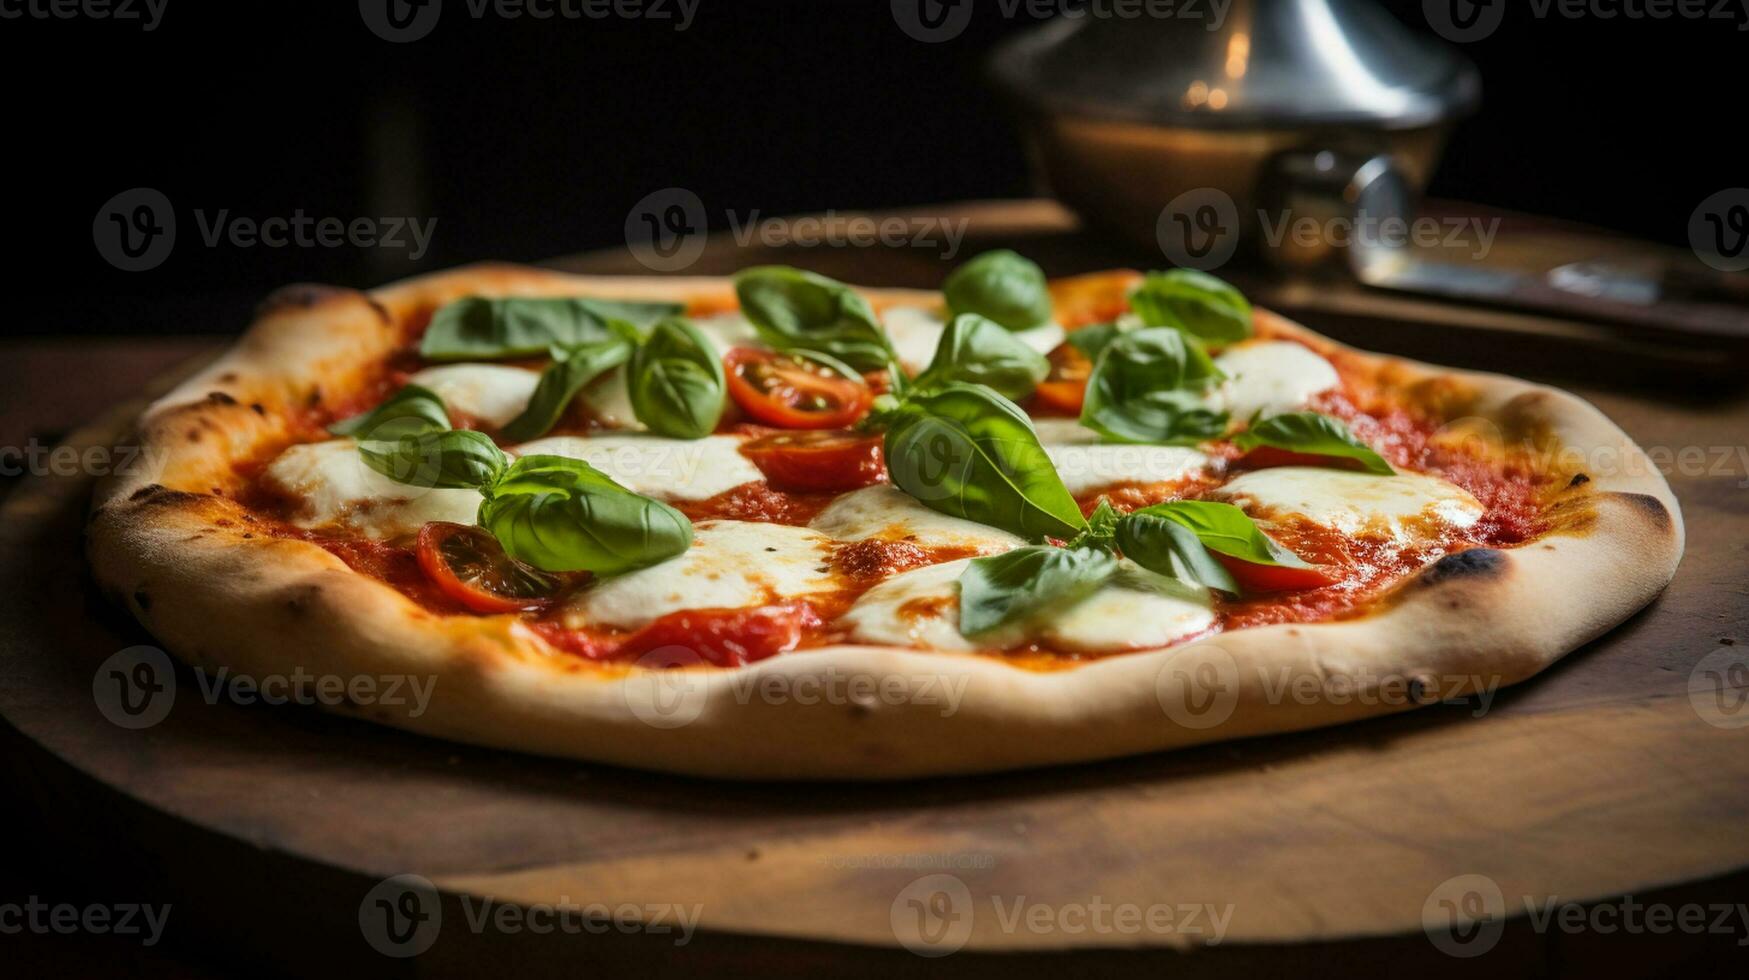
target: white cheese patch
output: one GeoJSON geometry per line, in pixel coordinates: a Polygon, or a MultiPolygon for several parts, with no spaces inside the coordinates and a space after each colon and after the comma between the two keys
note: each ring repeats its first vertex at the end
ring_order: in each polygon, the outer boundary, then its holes
{"type": "Polygon", "coordinates": [[[1042,445],[1046,447],[1058,445],[1095,444],[1099,442],[1100,436],[1097,432],[1082,425],[1077,419],[1056,417],[1032,419],[1034,428],[1042,445]]]}
{"type": "Polygon", "coordinates": [[[1404,472],[1390,476],[1315,467],[1276,467],[1242,474],[1214,491],[1214,496],[1238,505],[1258,520],[1274,521],[1287,514],[1353,536],[1387,538],[1403,545],[1438,534],[1444,528],[1467,528],[1482,516],[1485,508],[1465,490],[1436,477],[1404,472]]]}
{"type": "Polygon", "coordinates": [[[972,640],[959,634],[957,580],[969,563],[967,559],[918,569],[895,576],[865,593],[840,620],[857,642],[945,649],[1007,649],[1033,640],[1053,650],[1086,653],[1155,649],[1208,629],[1215,623],[1209,591],[1150,573],[1125,560],[1112,580],[1083,601],[1045,616],[1036,624],[1010,624],[972,640]]]}
{"type": "Polygon", "coordinates": [[[889,484],[878,484],[838,496],[809,526],[840,541],[859,541],[869,539],[910,542],[921,547],[959,547],[975,549],[978,554],[992,554],[1010,550],[1025,543],[1021,538],[989,526],[939,513],[889,484]]]}
{"type": "Polygon", "coordinates": [[[1197,475],[1211,464],[1211,458],[1193,449],[1185,447],[1115,444],[1101,444],[1097,433],[1072,419],[1045,418],[1033,420],[1039,439],[1071,494],[1080,497],[1113,485],[1173,482],[1197,475]]]}
{"type": "Polygon", "coordinates": [[[562,614],[568,626],[596,625],[635,629],[676,610],[757,606],[841,588],[829,565],[834,544],[827,536],[808,529],[783,525],[725,520],[700,522],[695,528],[693,544],[685,554],[658,564],[600,581],[571,598],[562,614]]]}
{"type": "Polygon", "coordinates": [[[499,429],[524,411],[540,377],[537,372],[504,365],[472,363],[458,363],[427,368],[412,375],[409,382],[426,387],[439,396],[448,408],[481,420],[499,429]]]}
{"type": "Polygon", "coordinates": [[[513,447],[515,455],[546,454],[584,460],[626,488],[644,495],[667,500],[704,500],[740,485],[765,479],[759,469],[738,451],[742,440],[735,436],[715,435],[696,440],[671,439],[642,433],[611,433],[584,437],[555,435],[513,447]]]}
{"type": "Polygon", "coordinates": [[[766,347],[752,324],[744,315],[737,311],[695,318],[691,321],[712,344],[721,358],[733,347],[747,347],[762,348],[766,347]]]}
{"type": "Polygon", "coordinates": [[[1251,341],[1232,346],[1213,360],[1228,377],[1213,393],[1210,400],[1214,407],[1228,410],[1235,421],[1246,421],[1259,412],[1266,416],[1301,410],[1318,394],[1339,386],[1340,379],[1334,367],[1323,358],[1302,345],[1284,341],[1251,341]]]}
{"type": "Polygon", "coordinates": [[[1049,321],[1044,324],[1014,333],[1016,338],[1040,354],[1048,354],[1066,341],[1067,331],[1056,321],[1049,321]]]}
{"type": "MultiPolygon", "coordinates": [[[[902,366],[911,374],[921,373],[933,360],[947,322],[935,311],[923,308],[899,306],[886,309],[881,315],[882,322],[902,366]]],[[[1066,332],[1060,324],[1053,321],[1025,330],[1014,332],[1014,337],[1041,354],[1047,354],[1065,341],[1066,332]]]]}
{"type": "Polygon", "coordinates": [[[643,431],[647,428],[636,418],[633,406],[630,400],[626,365],[622,365],[610,371],[586,385],[579,395],[591,414],[599,423],[608,428],[631,431],[643,431]]]}
{"type": "Polygon", "coordinates": [[[263,479],[271,486],[303,503],[302,512],[293,517],[293,523],[306,528],[342,526],[372,538],[385,539],[416,533],[426,522],[439,521],[474,524],[482,498],[477,491],[462,489],[428,489],[395,482],[367,467],[352,438],[291,446],[266,468],[263,479]]]}

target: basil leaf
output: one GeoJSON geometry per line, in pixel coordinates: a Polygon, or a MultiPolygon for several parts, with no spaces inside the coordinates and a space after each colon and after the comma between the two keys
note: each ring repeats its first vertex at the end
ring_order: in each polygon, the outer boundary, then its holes
{"type": "Polygon", "coordinates": [[[648,339],[633,354],[628,374],[630,400],[638,419],[659,435],[683,439],[699,439],[713,432],[725,407],[726,379],[723,364],[714,347],[692,323],[675,317],[656,324],[648,339]]]}
{"type": "Polygon", "coordinates": [[[640,327],[683,310],[681,304],[568,298],[502,298],[466,297],[439,308],[421,341],[420,354],[429,360],[497,359],[538,355],[555,345],[573,346],[608,341],[619,333],[608,321],[621,320],[640,327]]]}
{"type": "Polygon", "coordinates": [[[436,393],[422,386],[409,384],[405,386],[369,412],[334,423],[327,428],[330,433],[340,436],[355,436],[361,439],[382,439],[391,440],[450,429],[450,423],[444,403],[436,393]]]}
{"type": "Polygon", "coordinates": [[[607,340],[574,346],[555,345],[551,351],[553,361],[544,369],[525,409],[501,429],[500,436],[508,442],[524,442],[542,436],[554,426],[577,393],[594,379],[626,362],[632,355],[633,343],[621,336],[607,340]]]}
{"type": "Polygon", "coordinates": [[[1311,566],[1263,533],[1244,511],[1233,505],[1215,501],[1183,500],[1163,503],[1132,512],[1120,521],[1119,535],[1122,540],[1124,523],[1144,518],[1166,520],[1190,530],[1207,549],[1255,564],[1303,568],[1311,566]]]}
{"type": "Polygon", "coordinates": [[[1236,597],[1241,590],[1231,573],[1214,558],[1193,529],[1166,517],[1140,512],[1125,516],[1116,526],[1116,542],[1126,558],[1151,571],[1174,578],[1197,584],[1236,597]]]}
{"type": "Polygon", "coordinates": [[[1046,609],[1067,607],[1091,594],[1112,576],[1118,566],[1116,557],[1098,548],[1063,548],[1045,545],[1021,548],[1001,554],[972,560],[958,580],[960,601],[959,628],[963,636],[974,636],[1009,623],[1034,618],[1046,609]]]}
{"type": "Polygon", "coordinates": [[[1038,326],[1051,320],[1053,308],[1045,275],[1038,265],[1010,250],[998,250],[980,254],[948,275],[942,287],[949,311],[954,314],[979,314],[1012,331],[1019,331],[1038,326]]]}
{"type": "Polygon", "coordinates": [[[1130,297],[1131,308],[1150,326],[1169,326],[1209,341],[1225,343],[1244,339],[1252,334],[1252,310],[1250,304],[1238,290],[1226,282],[1206,273],[1190,269],[1176,269],[1171,271],[1149,273],[1130,297]]]}
{"type": "Polygon", "coordinates": [[[1222,375],[1200,344],[1173,328],[1151,327],[1122,333],[1103,349],[1090,377],[1080,422],[1112,441],[1129,443],[1190,444],[1223,434],[1227,426],[1227,414],[1210,409],[1204,402],[1204,393],[1222,375]]]}
{"type": "Polygon", "coordinates": [[[505,455],[484,433],[468,430],[450,430],[396,439],[370,439],[359,442],[360,453],[368,466],[394,481],[418,487],[475,489],[488,487],[504,472],[507,462],[505,455]]]}
{"type": "Polygon", "coordinates": [[[1030,395],[1038,383],[1046,377],[1050,369],[1048,360],[997,323],[978,314],[961,314],[953,318],[944,330],[930,365],[913,383],[917,388],[924,389],[955,381],[986,385],[1008,399],[1017,400],[1030,395]]]}
{"type": "Polygon", "coordinates": [[[1339,420],[1313,412],[1302,412],[1279,415],[1255,422],[1245,431],[1234,437],[1233,442],[1241,450],[1248,451],[1260,445],[1306,454],[1358,461],[1366,472],[1382,475],[1395,475],[1395,470],[1380,455],[1362,442],[1339,420]]]}
{"type": "Polygon", "coordinates": [[[824,352],[860,371],[883,370],[896,360],[885,332],[865,299],[845,285],[827,277],[785,266],[763,266],[745,270],[736,276],[736,291],[742,311],[766,343],[780,350],[806,349],[824,352]]]}
{"type": "Polygon", "coordinates": [[[587,571],[600,575],[615,574],[654,564],[685,552],[692,542],[692,524],[683,514],[664,503],[631,492],[583,461],[548,455],[521,456],[488,490],[479,512],[479,523],[493,533],[511,556],[547,571],[587,571]]]}
{"type": "Polygon", "coordinates": [[[1041,446],[1031,422],[1023,411],[985,386],[950,383],[935,390],[915,393],[905,400],[893,416],[884,440],[885,458],[893,484],[934,510],[1009,531],[1035,541],[1042,536],[1072,537],[1086,526],[1079,509],[1041,446]]]}

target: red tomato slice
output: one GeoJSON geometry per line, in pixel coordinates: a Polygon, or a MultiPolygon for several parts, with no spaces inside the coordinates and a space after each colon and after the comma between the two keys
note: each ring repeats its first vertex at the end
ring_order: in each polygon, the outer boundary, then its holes
{"type": "Polygon", "coordinates": [[[1048,357],[1051,367],[1046,379],[1037,385],[1035,391],[1035,403],[1038,407],[1071,415],[1079,415],[1082,410],[1088,380],[1092,370],[1092,362],[1070,344],[1064,343],[1052,351],[1048,357]]]}
{"type": "Polygon", "coordinates": [[[430,522],[418,533],[416,555],[422,569],[444,594],[474,611],[484,613],[516,612],[540,606],[557,592],[562,583],[560,579],[508,556],[492,533],[478,527],[445,522],[430,522]]]}
{"type": "Polygon", "coordinates": [[[845,427],[860,418],[872,404],[873,394],[867,387],[826,366],[792,354],[746,348],[732,348],[724,357],[729,391],[738,405],[749,415],[770,425],[795,429],[832,429],[845,427]]]}
{"type": "Polygon", "coordinates": [[[615,652],[619,657],[634,657],[655,652],[663,661],[645,666],[678,667],[705,661],[718,666],[737,666],[764,659],[797,646],[809,630],[820,628],[821,619],[807,603],[792,603],[750,608],[682,610],[660,617],[630,636],[615,652]]]}
{"type": "Polygon", "coordinates": [[[1210,552],[1232,574],[1241,588],[1248,592],[1271,592],[1307,590],[1334,584],[1339,580],[1330,568],[1323,566],[1301,568],[1265,565],[1249,562],[1223,554],[1210,552]]]}
{"type": "Polygon", "coordinates": [[[801,491],[846,491],[871,485],[886,479],[881,437],[842,429],[793,432],[772,432],[744,443],[740,449],[766,476],[768,482],[778,489],[801,491]]]}

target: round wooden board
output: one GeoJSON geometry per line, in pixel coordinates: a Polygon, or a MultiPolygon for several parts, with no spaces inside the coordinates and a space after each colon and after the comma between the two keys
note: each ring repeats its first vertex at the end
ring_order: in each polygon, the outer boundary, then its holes
{"type": "MultiPolygon", "coordinates": [[[[1742,472],[1675,477],[1691,547],[1674,584],[1652,607],[1534,680],[1480,704],[1447,705],[1342,728],[1072,768],[882,785],[716,783],[535,758],[418,738],[303,708],[207,703],[199,676],[179,667],[174,705],[163,722],[136,732],[108,722],[92,697],[98,666],[117,650],[152,639],[91,588],[79,538],[90,487],[87,478],[30,478],[7,501],[0,539],[0,712],[42,749],[34,792],[73,845],[144,867],[199,941],[296,970],[330,968],[342,958],[381,972],[399,963],[424,975],[501,968],[512,958],[521,973],[625,965],[882,974],[940,964],[975,973],[1058,972],[1065,961],[1015,956],[1043,950],[1105,964],[1196,974],[1295,966],[1312,954],[1340,956],[1349,967],[1454,973],[1467,962],[1439,953],[1423,931],[1423,908],[1453,876],[1486,875],[1516,915],[1487,961],[1496,972],[1529,974],[1588,954],[1525,926],[1523,897],[1586,900],[1733,875],[1749,865],[1749,730],[1706,723],[1690,698],[1690,676],[1701,659],[1746,637],[1742,570],[1749,528],[1742,472]],[[700,910],[699,931],[684,947],[658,931],[542,935],[469,925],[483,895],[502,902],[674,906],[700,910]],[[359,907],[378,880],[412,872],[442,888],[442,932],[418,960],[382,960],[360,935],[359,907]],[[949,874],[965,885],[963,949],[929,961],[904,949],[907,886],[930,874],[949,874]],[[1174,909],[1176,928],[1094,929],[1080,915],[1125,906],[1174,909]]],[[[1749,431],[1742,408],[1635,410],[1642,443],[1749,431]]],[[[111,444],[140,406],[132,403],[69,441],[76,446],[111,444]]]]}

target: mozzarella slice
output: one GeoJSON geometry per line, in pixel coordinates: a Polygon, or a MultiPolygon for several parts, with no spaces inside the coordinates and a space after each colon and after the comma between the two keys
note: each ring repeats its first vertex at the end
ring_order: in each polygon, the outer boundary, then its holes
{"type": "Polygon", "coordinates": [[[704,500],[746,483],[764,480],[761,471],[739,452],[741,440],[735,436],[715,435],[696,440],[671,439],[642,433],[613,433],[585,437],[567,436],[546,437],[513,448],[515,455],[548,454],[583,460],[628,489],[644,495],[669,500],[704,500]]]}
{"type": "Polygon", "coordinates": [[[570,599],[562,615],[568,626],[594,625],[635,629],[669,613],[684,609],[743,608],[840,589],[829,564],[834,542],[823,534],[802,527],[726,520],[701,522],[695,528],[692,546],[686,553],[661,563],[601,581],[570,599]]]}
{"type": "Polygon", "coordinates": [[[478,492],[465,489],[430,489],[398,483],[367,467],[352,438],[291,446],[268,466],[263,475],[268,485],[301,502],[302,508],[291,521],[304,529],[342,525],[372,538],[385,539],[416,533],[426,522],[439,521],[474,524],[482,498],[478,492]]]}
{"type": "Polygon", "coordinates": [[[521,368],[493,364],[460,363],[427,368],[412,375],[408,381],[430,389],[444,401],[446,407],[481,420],[495,428],[504,426],[524,410],[538,383],[539,373],[521,368]]]}
{"type": "Polygon", "coordinates": [[[1049,321],[1043,324],[1021,331],[1014,332],[1014,337],[1041,354],[1048,354],[1066,341],[1067,331],[1056,321],[1049,321]]]}
{"type": "Polygon", "coordinates": [[[869,539],[904,541],[923,547],[968,548],[979,554],[992,554],[1010,550],[1025,543],[1023,539],[995,528],[939,513],[889,484],[879,484],[840,495],[810,523],[810,527],[840,541],[859,541],[869,539]]]}
{"type": "Polygon", "coordinates": [[[604,426],[614,429],[632,431],[642,431],[647,428],[636,418],[634,408],[630,400],[626,365],[621,365],[586,385],[579,395],[593,417],[604,426]]]}
{"type": "Polygon", "coordinates": [[[1158,648],[1209,629],[1214,623],[1211,597],[1207,590],[1150,573],[1125,560],[1112,580],[1084,600],[1044,617],[1037,625],[1009,624],[971,640],[959,634],[957,579],[971,560],[966,559],[918,569],[895,576],[865,593],[839,620],[857,642],[958,650],[1014,648],[1031,640],[1063,652],[1096,653],[1158,648]]]}
{"type": "Polygon", "coordinates": [[[704,317],[695,318],[691,321],[712,344],[721,358],[732,347],[766,347],[752,324],[741,312],[730,312],[704,317]]]}
{"type": "Polygon", "coordinates": [[[1061,445],[1094,444],[1099,443],[1100,437],[1098,433],[1080,424],[1077,419],[1054,417],[1033,419],[1033,426],[1042,445],[1046,447],[1061,445]]]}
{"type": "Polygon", "coordinates": [[[1401,545],[1438,537],[1446,529],[1471,527],[1483,514],[1484,508],[1468,491],[1435,477],[1405,472],[1389,476],[1313,467],[1277,467],[1245,473],[1214,491],[1214,496],[1235,503],[1256,519],[1279,523],[1283,517],[1296,517],[1347,535],[1390,539],[1401,545]]]}
{"type": "Polygon", "coordinates": [[[1213,360],[1228,377],[1210,397],[1214,407],[1226,409],[1239,422],[1261,412],[1265,416],[1304,409],[1317,394],[1339,386],[1340,379],[1334,367],[1323,358],[1302,345],[1284,341],[1252,341],[1233,346],[1213,360]]]}
{"type": "Polygon", "coordinates": [[[1147,445],[1101,444],[1097,433],[1072,419],[1046,418],[1033,421],[1040,441],[1071,494],[1080,497],[1113,485],[1175,482],[1198,474],[1212,463],[1209,457],[1191,448],[1147,445]]]}
{"type": "MultiPolygon", "coordinates": [[[[882,322],[901,364],[908,373],[916,374],[927,368],[933,359],[947,322],[936,312],[925,308],[899,306],[886,309],[881,315],[882,322]]],[[[1051,321],[1026,330],[1014,332],[1013,336],[1040,354],[1047,354],[1065,341],[1066,332],[1060,324],[1051,321]]]]}

